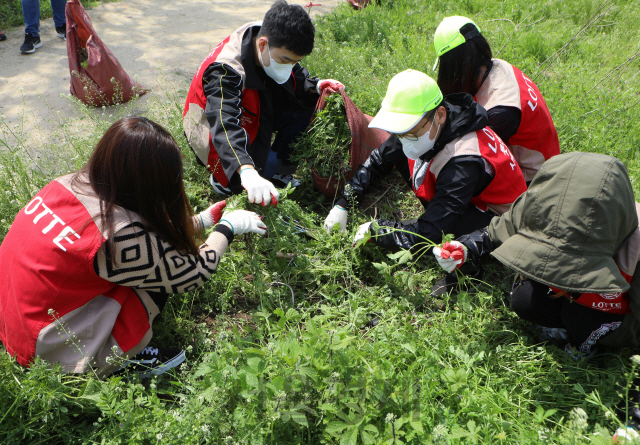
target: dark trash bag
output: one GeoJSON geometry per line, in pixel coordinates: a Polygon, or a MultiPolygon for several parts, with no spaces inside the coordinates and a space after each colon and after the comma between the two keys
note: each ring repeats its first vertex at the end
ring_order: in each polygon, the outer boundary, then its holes
{"type": "Polygon", "coordinates": [[[67,31],[67,49],[70,73],[70,92],[84,103],[93,106],[112,105],[129,101],[137,95],[142,95],[149,91],[129,77],[116,58],[98,36],[82,4],[77,0],[68,0],[65,10],[67,31]],[[86,60],[86,68],[81,64],[86,60]]]}
{"type": "MultiPolygon", "coordinates": [[[[365,114],[358,108],[344,91],[340,90],[345,108],[347,120],[350,129],[352,141],[350,148],[350,170],[346,175],[346,180],[349,180],[355,173],[359,165],[365,162],[373,150],[377,149],[390,135],[386,131],[367,127],[373,117],[365,114]]],[[[331,197],[335,197],[345,184],[336,177],[325,178],[312,171],[312,177],[317,188],[326,196],[331,197]]],[[[316,109],[321,110],[325,108],[326,104],[324,98],[335,93],[326,88],[317,103],[316,109]]]]}

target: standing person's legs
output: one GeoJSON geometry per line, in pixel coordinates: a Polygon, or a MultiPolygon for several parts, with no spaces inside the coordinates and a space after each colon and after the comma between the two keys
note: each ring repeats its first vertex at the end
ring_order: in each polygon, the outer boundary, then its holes
{"type": "MultiPolygon", "coordinates": [[[[51,4],[53,15],[54,24],[57,31],[62,31],[62,28],[65,28],[66,25],[65,8],[67,0],[51,0],[51,4]]],[[[62,38],[64,38],[64,36],[57,35],[62,38]]]]}
{"type": "Polygon", "coordinates": [[[34,36],[39,37],[40,11],[39,0],[21,0],[21,4],[23,13],[23,17],[25,25],[25,34],[29,34],[34,36]]]}

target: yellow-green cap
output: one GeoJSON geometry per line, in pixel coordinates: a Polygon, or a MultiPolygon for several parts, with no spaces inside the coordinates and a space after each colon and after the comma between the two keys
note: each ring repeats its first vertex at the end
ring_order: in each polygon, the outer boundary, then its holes
{"type": "Polygon", "coordinates": [[[461,34],[460,29],[465,25],[471,23],[480,31],[477,25],[471,19],[461,16],[452,16],[444,18],[434,33],[434,46],[437,57],[433,68],[434,72],[437,67],[440,56],[452,49],[464,43],[467,39],[461,34]]]}
{"type": "Polygon", "coordinates": [[[442,101],[443,96],[435,80],[419,71],[409,69],[395,75],[390,81],[380,110],[369,124],[369,128],[379,128],[392,133],[404,133],[414,127],[427,112],[435,108],[442,101]]]}

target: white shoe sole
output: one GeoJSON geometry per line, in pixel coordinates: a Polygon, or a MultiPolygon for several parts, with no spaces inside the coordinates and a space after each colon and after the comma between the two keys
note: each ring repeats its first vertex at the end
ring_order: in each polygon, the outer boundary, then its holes
{"type": "Polygon", "coordinates": [[[153,375],[160,375],[178,366],[187,359],[183,349],[179,354],[160,365],[156,367],[153,367],[157,359],[147,360],[128,361],[115,371],[116,373],[125,370],[130,365],[135,365],[148,368],[148,370],[141,372],[135,372],[142,378],[147,378],[153,375]]]}
{"type": "Polygon", "coordinates": [[[33,49],[31,50],[25,51],[21,51],[21,53],[26,54],[31,54],[36,52],[36,48],[37,49],[43,46],[43,44],[41,41],[37,44],[35,44],[33,49]]]}
{"type": "Polygon", "coordinates": [[[149,373],[145,373],[145,375],[161,375],[169,370],[178,366],[186,360],[186,357],[184,351],[181,351],[180,353],[171,359],[165,362],[161,365],[155,368],[151,369],[149,373]]]}
{"type": "Polygon", "coordinates": [[[284,180],[283,181],[283,177],[278,175],[274,175],[271,179],[273,180],[271,181],[276,181],[280,184],[283,184],[283,188],[287,186],[289,184],[291,184],[291,187],[295,188],[301,185],[301,182],[295,178],[293,178],[289,181],[288,182],[284,180]]]}
{"type": "Polygon", "coordinates": [[[232,195],[232,193],[230,189],[224,187],[219,183],[217,182],[213,176],[214,175],[210,175],[209,182],[213,189],[216,193],[227,197],[232,195]]]}

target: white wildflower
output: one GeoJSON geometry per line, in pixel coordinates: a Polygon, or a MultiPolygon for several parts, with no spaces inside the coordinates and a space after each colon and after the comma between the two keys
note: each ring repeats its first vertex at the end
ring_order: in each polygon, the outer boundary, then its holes
{"type": "Polygon", "coordinates": [[[586,429],[588,425],[587,421],[588,417],[585,411],[579,407],[575,407],[570,413],[570,423],[576,431],[581,431],[586,429]]]}
{"type": "Polygon", "coordinates": [[[448,434],[448,431],[445,425],[440,424],[440,425],[435,426],[432,431],[432,435],[435,440],[438,441],[446,438],[448,434]]]}

